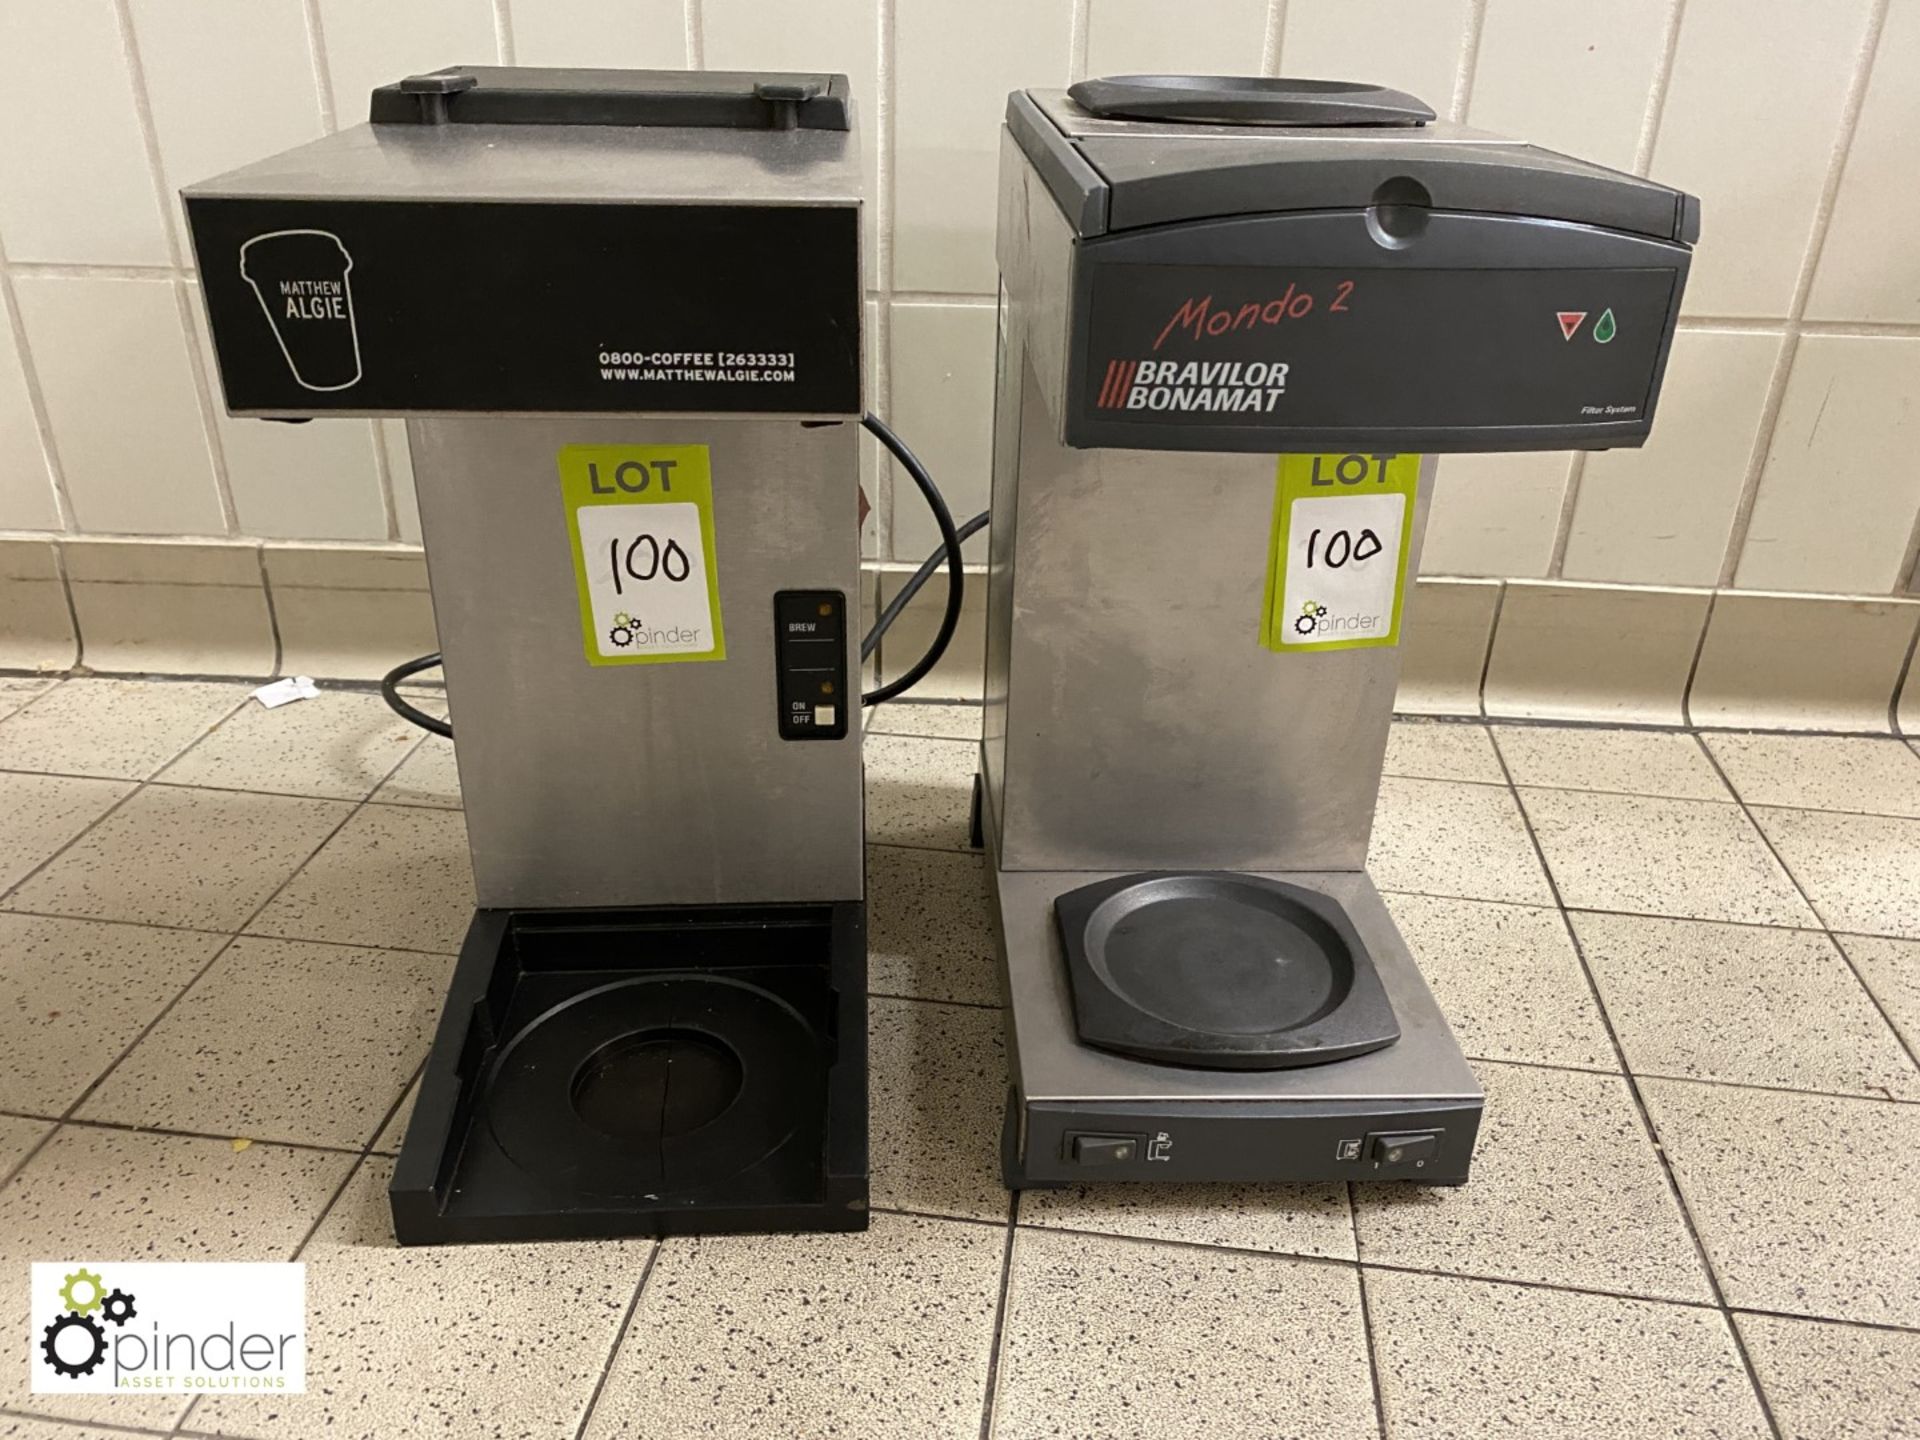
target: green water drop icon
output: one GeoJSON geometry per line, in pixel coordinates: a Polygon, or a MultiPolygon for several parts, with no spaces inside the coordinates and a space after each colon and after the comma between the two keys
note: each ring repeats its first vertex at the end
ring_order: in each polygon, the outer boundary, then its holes
{"type": "Polygon", "coordinates": [[[1614,340],[1617,330],[1615,319],[1612,311],[1609,307],[1601,315],[1595,325],[1593,334],[1594,342],[1604,344],[1614,340]]]}

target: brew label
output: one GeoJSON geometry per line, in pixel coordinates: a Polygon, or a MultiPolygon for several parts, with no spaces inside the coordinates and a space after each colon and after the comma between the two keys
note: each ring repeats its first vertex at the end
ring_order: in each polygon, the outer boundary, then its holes
{"type": "Polygon", "coordinates": [[[558,468],[568,516],[586,659],[594,666],[725,659],[725,652],[714,545],[709,449],[703,445],[572,445],[559,450],[558,468]]]}
{"type": "Polygon", "coordinates": [[[1260,633],[1261,644],[1279,653],[1394,646],[1398,640],[1420,466],[1418,454],[1288,454],[1280,457],[1267,581],[1260,633]]]}

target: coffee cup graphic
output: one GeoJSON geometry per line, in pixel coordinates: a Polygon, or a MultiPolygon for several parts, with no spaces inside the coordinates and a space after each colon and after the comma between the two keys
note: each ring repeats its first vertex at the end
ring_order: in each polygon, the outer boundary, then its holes
{"type": "Polygon", "coordinates": [[[240,248],[240,271],[253,289],[298,385],[313,391],[335,391],[352,387],[362,376],[349,277],[354,261],[344,245],[331,231],[293,229],[262,234],[245,241],[240,248]]]}

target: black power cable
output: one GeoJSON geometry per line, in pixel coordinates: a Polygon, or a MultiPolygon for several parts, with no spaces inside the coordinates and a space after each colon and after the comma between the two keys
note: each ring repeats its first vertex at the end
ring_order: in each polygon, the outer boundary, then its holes
{"type": "MultiPolygon", "coordinates": [[[[956,529],[950,511],[929,472],[902,440],[878,417],[866,413],[861,422],[909,472],[926,499],[941,532],[942,545],[920,565],[876,619],[875,625],[862,641],[861,659],[869,659],[879,640],[936,571],[944,557],[948,566],[948,595],[940,627],[926,653],[900,677],[861,697],[864,706],[878,705],[898,696],[925,677],[941,659],[956,629],[963,601],[962,543],[988,524],[989,512],[981,512],[956,529]]],[[[398,684],[441,663],[440,651],[404,662],[381,678],[381,694],[393,712],[420,728],[450,739],[454,733],[451,725],[412,706],[398,692],[398,684]]]]}

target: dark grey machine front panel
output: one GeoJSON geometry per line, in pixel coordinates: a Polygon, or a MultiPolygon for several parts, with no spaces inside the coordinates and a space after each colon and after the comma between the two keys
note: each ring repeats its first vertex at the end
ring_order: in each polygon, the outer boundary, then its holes
{"type": "Polygon", "coordinates": [[[1649,430],[1690,256],[1682,245],[1580,226],[1496,216],[1356,210],[1201,222],[1077,242],[1064,437],[1069,446],[1255,452],[1346,449],[1441,452],[1639,445],[1649,430]]]}

